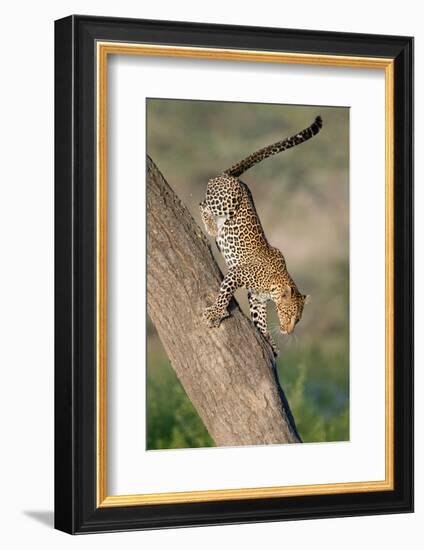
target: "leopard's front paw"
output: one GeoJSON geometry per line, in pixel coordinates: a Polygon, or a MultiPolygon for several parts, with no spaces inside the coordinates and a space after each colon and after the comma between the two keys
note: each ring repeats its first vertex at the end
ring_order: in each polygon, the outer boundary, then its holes
{"type": "Polygon", "coordinates": [[[228,316],[228,313],[226,309],[222,309],[215,305],[204,308],[202,317],[204,322],[210,327],[219,327],[220,323],[222,319],[228,316]]]}
{"type": "Polygon", "coordinates": [[[270,345],[272,349],[274,357],[275,358],[277,358],[280,352],[279,348],[277,346],[269,333],[266,333],[264,336],[270,345]]]}

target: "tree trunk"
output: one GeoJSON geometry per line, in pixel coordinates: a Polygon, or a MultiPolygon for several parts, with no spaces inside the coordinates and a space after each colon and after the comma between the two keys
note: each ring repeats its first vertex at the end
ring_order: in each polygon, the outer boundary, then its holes
{"type": "Polygon", "coordinates": [[[300,441],[290,409],[276,378],[276,368],[271,348],[233,300],[230,306],[231,316],[223,320],[219,328],[208,328],[202,321],[202,309],[212,303],[216,297],[223,277],[213,257],[207,239],[188,211],[165,180],[152,160],[147,158],[147,204],[148,236],[147,280],[148,310],[176,374],[214,441],[219,446],[295,443],[300,441]]]}

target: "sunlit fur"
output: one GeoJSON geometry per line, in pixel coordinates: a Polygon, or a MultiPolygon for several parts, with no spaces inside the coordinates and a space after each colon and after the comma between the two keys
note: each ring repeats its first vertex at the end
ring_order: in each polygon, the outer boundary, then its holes
{"type": "Polygon", "coordinates": [[[209,180],[206,193],[206,199],[200,205],[202,218],[207,232],[214,237],[228,267],[228,271],[221,285],[219,294],[214,303],[204,310],[203,318],[210,327],[217,327],[223,318],[228,315],[227,308],[230,300],[236,290],[241,287],[247,288],[252,322],[270,343],[276,355],[278,351],[271,337],[267,326],[266,303],[270,300],[274,301],[277,309],[281,334],[291,334],[302,316],[307,297],[299,291],[287,269],[285,259],[282,252],[269,244],[264,233],[251,193],[247,185],[238,179],[242,173],[257,163],[270,156],[300,144],[316,135],[322,127],[321,117],[317,117],[312,125],[291,137],[261,149],[236,164],[218,176],[209,180]]]}

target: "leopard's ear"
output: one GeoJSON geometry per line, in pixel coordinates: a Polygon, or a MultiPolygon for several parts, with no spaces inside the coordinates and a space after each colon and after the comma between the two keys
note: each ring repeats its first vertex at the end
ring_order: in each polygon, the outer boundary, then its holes
{"type": "Polygon", "coordinates": [[[311,299],[311,296],[309,295],[303,295],[304,303],[305,305],[309,303],[310,303],[311,299]]]}

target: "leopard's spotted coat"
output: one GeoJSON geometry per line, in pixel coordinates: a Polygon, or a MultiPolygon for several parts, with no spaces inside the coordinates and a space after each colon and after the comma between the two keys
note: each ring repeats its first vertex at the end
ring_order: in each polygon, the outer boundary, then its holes
{"type": "Polygon", "coordinates": [[[274,301],[277,310],[281,332],[287,334],[293,332],[295,326],[300,320],[307,297],[300,292],[287,270],[283,254],[268,243],[255,208],[252,196],[246,184],[238,179],[240,175],[257,163],[272,155],[284,151],[309,139],[318,133],[322,126],[322,119],[318,116],[312,125],[293,136],[261,149],[236,164],[218,176],[209,180],[205,200],[200,205],[203,222],[208,233],[216,238],[217,244],[225,259],[229,270],[221,284],[219,295],[213,304],[205,309],[203,316],[210,327],[218,327],[222,319],[228,315],[227,308],[230,300],[236,290],[241,287],[247,288],[252,321],[270,343],[276,356],[278,350],[269,333],[267,326],[266,304],[270,300],[274,301]]]}

